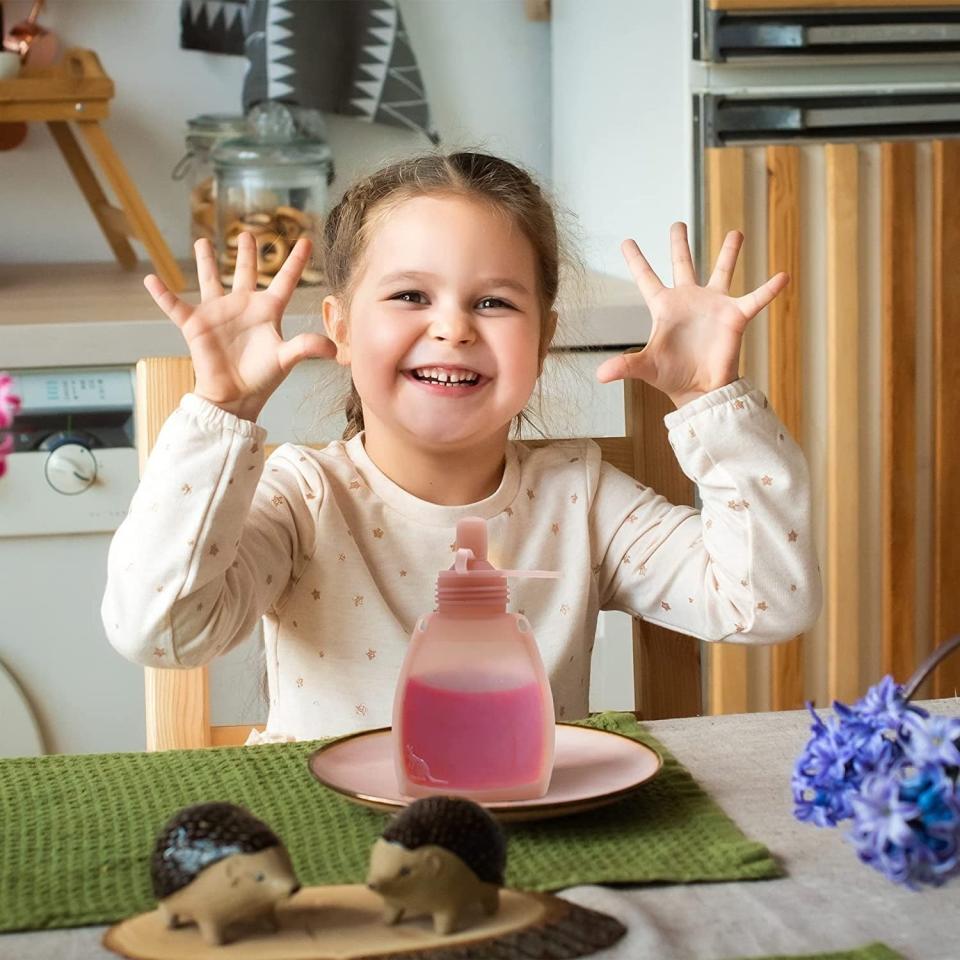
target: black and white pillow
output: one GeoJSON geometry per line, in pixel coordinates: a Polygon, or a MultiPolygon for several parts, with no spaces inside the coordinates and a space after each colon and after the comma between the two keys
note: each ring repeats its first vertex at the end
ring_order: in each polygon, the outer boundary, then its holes
{"type": "Polygon", "coordinates": [[[420,131],[437,143],[422,79],[396,0],[201,0],[181,0],[181,47],[246,55],[249,62],[243,93],[244,110],[264,100],[278,100],[305,108],[346,115],[420,131]]]}

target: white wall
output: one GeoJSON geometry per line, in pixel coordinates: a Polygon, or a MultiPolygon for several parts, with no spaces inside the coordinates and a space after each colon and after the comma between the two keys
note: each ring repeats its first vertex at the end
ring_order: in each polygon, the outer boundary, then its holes
{"type": "Polygon", "coordinates": [[[691,54],[690,1],[684,0],[552,0],[553,142],[553,174],[556,191],[580,218],[586,263],[599,271],[630,278],[619,249],[622,239],[633,237],[663,280],[670,283],[669,226],[674,221],[692,219],[692,150],[689,78],[691,54]]]}
{"type": "MultiPolygon", "coordinates": [[[[186,188],[169,177],[182,153],[186,119],[204,112],[240,112],[245,60],[179,49],[179,0],[48,0],[40,22],[57,33],[66,45],[95,49],[117,88],[106,129],[176,256],[190,254],[186,188]]],[[[551,161],[550,30],[548,23],[528,21],[522,0],[401,0],[401,10],[419,60],[436,124],[446,146],[479,146],[524,164],[542,177],[549,177],[551,161]]],[[[0,233],[0,262],[104,260],[112,256],[47,129],[34,124],[25,142],[16,150],[0,154],[0,202],[8,228],[0,233]]],[[[430,146],[426,139],[410,131],[339,117],[329,117],[330,140],[338,170],[335,197],[356,174],[373,168],[387,159],[430,146]]],[[[27,14],[30,4],[24,0],[9,0],[3,6],[8,27],[27,14]]]]}

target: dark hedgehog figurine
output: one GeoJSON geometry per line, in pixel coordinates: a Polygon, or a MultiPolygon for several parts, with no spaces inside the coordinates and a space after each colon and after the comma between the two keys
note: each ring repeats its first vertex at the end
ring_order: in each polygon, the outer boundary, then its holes
{"type": "Polygon", "coordinates": [[[167,823],[158,835],[151,861],[151,876],[154,894],[159,901],[159,910],[169,928],[195,922],[205,942],[216,945],[227,942],[227,928],[241,920],[245,924],[266,921],[277,930],[275,906],[300,889],[287,851],[277,836],[261,821],[241,807],[226,802],[211,802],[184,808],[167,823]]]}
{"type": "Polygon", "coordinates": [[[380,895],[385,903],[384,920],[392,925],[404,916],[431,914],[435,932],[442,934],[452,933],[464,926],[468,913],[478,904],[487,916],[495,914],[499,905],[499,889],[503,886],[506,864],[506,840],[498,823],[483,807],[465,798],[434,796],[414,801],[391,821],[372,849],[367,882],[368,887],[380,895]]]}

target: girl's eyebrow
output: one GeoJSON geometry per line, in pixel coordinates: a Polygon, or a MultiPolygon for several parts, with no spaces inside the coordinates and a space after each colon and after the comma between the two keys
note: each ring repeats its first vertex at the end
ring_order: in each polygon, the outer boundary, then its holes
{"type": "MultiPolygon", "coordinates": [[[[381,287],[404,281],[416,282],[426,280],[434,280],[438,279],[437,275],[428,272],[416,271],[398,271],[383,276],[379,282],[381,287]]],[[[505,288],[512,289],[523,295],[528,295],[529,291],[525,285],[514,279],[508,278],[488,278],[480,281],[479,286],[493,288],[505,288]]]]}

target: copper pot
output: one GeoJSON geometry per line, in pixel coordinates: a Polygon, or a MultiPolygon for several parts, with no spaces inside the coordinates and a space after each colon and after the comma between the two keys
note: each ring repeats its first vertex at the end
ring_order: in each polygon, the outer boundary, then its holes
{"type": "Polygon", "coordinates": [[[21,58],[21,62],[25,64],[29,63],[31,67],[41,68],[51,66],[56,62],[59,46],[55,35],[50,32],[36,22],[45,0],[35,0],[27,19],[14,25],[3,38],[3,49],[17,53],[21,58]]]}

